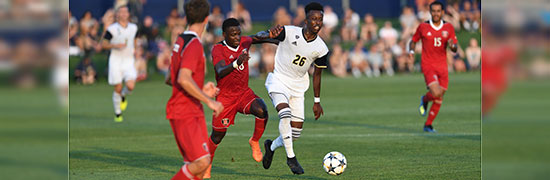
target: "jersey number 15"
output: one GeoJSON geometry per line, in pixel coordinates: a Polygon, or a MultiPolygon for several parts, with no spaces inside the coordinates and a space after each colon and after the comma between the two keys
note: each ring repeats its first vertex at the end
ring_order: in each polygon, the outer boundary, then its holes
{"type": "Polygon", "coordinates": [[[297,65],[302,66],[305,64],[306,57],[301,57],[300,55],[296,55],[296,57],[293,61],[292,60],[293,64],[297,65]]]}

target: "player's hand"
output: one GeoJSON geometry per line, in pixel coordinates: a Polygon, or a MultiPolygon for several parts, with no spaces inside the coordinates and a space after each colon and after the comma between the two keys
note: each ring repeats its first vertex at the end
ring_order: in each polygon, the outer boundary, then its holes
{"type": "Polygon", "coordinates": [[[269,29],[269,37],[273,39],[274,38],[278,37],[279,35],[282,31],[284,27],[280,25],[277,25],[269,29]]]}
{"type": "Polygon", "coordinates": [[[211,98],[212,98],[216,97],[219,93],[219,88],[216,87],[213,82],[208,82],[203,86],[203,90],[202,88],[203,93],[204,93],[211,98]]]}
{"type": "Polygon", "coordinates": [[[319,119],[320,116],[324,114],[322,106],[321,107],[320,103],[314,103],[313,110],[315,116],[315,120],[319,119]]]}
{"type": "Polygon", "coordinates": [[[408,53],[409,60],[410,59],[414,59],[414,54],[412,53],[408,53]]]}
{"type": "Polygon", "coordinates": [[[237,62],[240,66],[241,65],[245,62],[246,62],[250,59],[247,49],[244,49],[240,55],[239,56],[237,60],[237,62]]]}
{"type": "Polygon", "coordinates": [[[213,114],[215,118],[216,117],[222,112],[224,108],[222,104],[220,102],[213,100],[209,100],[207,104],[207,106],[213,110],[213,114]]]}

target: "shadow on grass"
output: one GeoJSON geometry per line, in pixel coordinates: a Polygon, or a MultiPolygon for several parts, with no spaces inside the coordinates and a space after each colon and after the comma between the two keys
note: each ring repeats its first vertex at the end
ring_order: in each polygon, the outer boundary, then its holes
{"type": "MultiPolygon", "coordinates": [[[[300,175],[296,175],[290,174],[290,169],[288,172],[289,174],[278,176],[262,174],[258,174],[248,173],[243,169],[243,172],[239,172],[231,169],[225,168],[223,167],[227,167],[231,166],[230,164],[226,163],[215,163],[212,167],[212,174],[221,174],[236,175],[245,179],[248,178],[257,179],[255,178],[262,179],[268,178],[281,179],[319,179],[323,180],[326,178],[314,177],[316,176],[300,175]]],[[[270,170],[265,170],[268,171],[270,170]]]]}

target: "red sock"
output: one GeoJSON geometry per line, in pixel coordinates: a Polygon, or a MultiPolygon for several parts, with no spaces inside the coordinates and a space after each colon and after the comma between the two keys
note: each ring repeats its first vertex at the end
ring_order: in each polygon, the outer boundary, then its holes
{"type": "Polygon", "coordinates": [[[266,124],[266,123],[265,119],[260,118],[256,117],[255,120],[255,126],[254,133],[252,137],[252,140],[255,141],[259,141],[264,132],[266,124]]]}
{"type": "Polygon", "coordinates": [[[424,103],[434,100],[434,98],[432,94],[428,91],[424,97],[423,98],[424,103]]]}
{"type": "Polygon", "coordinates": [[[173,176],[171,180],[190,180],[199,179],[190,172],[188,168],[188,165],[186,164],[173,176]]]}
{"type": "Polygon", "coordinates": [[[209,140],[207,144],[211,157],[211,163],[214,157],[215,152],[218,146],[218,144],[215,144],[210,137],[208,138],[209,140]]]}
{"type": "Polygon", "coordinates": [[[435,101],[439,101],[443,100],[440,98],[436,98],[438,99],[434,99],[434,101],[430,109],[427,120],[425,124],[426,126],[428,125],[432,125],[433,120],[435,119],[440,109],[441,103],[442,102],[437,102],[435,101]]]}

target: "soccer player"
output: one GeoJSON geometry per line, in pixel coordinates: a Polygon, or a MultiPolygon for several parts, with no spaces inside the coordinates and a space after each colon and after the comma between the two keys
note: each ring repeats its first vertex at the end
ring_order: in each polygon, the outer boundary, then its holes
{"type": "MultiPolygon", "coordinates": [[[[212,132],[209,143],[209,147],[211,158],[213,159],[215,151],[218,145],[224,137],[228,127],[234,123],[234,119],[237,112],[244,114],[251,114],[255,116],[255,127],[253,135],[249,140],[252,151],[253,159],[259,163],[262,159],[262,153],[259,145],[259,141],[264,131],[268,118],[267,108],[263,100],[254,93],[248,86],[249,75],[248,60],[250,58],[247,50],[250,49],[251,44],[267,42],[271,42],[276,43],[276,41],[266,39],[268,34],[264,32],[259,33],[253,36],[241,36],[241,30],[239,21],[234,18],[229,18],[224,21],[222,25],[224,40],[214,45],[212,51],[212,59],[216,75],[217,85],[220,90],[219,95],[215,98],[224,105],[224,110],[219,116],[213,117],[212,124],[212,132]]],[[[205,174],[204,178],[211,178],[210,173],[211,167],[210,165],[205,174]]]]}
{"type": "Polygon", "coordinates": [[[122,112],[127,108],[127,103],[126,96],[131,93],[135,86],[135,81],[137,74],[134,64],[135,60],[134,54],[136,43],[136,37],[138,29],[137,25],[129,22],[129,11],[127,6],[121,6],[116,11],[117,22],[107,27],[107,30],[103,38],[102,47],[111,50],[109,58],[109,71],[108,80],[109,84],[114,86],[114,90],[112,98],[115,112],[114,122],[123,122],[122,112]],[[124,81],[126,86],[122,86],[124,81]]]}
{"type": "Polygon", "coordinates": [[[323,6],[315,1],[305,6],[306,18],[304,27],[288,26],[275,26],[269,30],[270,34],[274,34],[276,38],[281,41],[278,46],[275,57],[275,67],[273,72],[268,74],[265,85],[273,104],[278,112],[279,120],[279,129],[280,135],[276,139],[272,141],[268,139],[264,142],[265,152],[263,159],[263,165],[265,169],[269,168],[271,164],[274,152],[278,148],[284,146],[286,151],[287,159],[287,164],[294,174],[303,174],[304,170],[298,162],[295,154],[293,150],[293,142],[300,137],[304,120],[304,93],[309,87],[309,79],[308,70],[313,62],[315,66],[313,76],[314,101],[313,110],[316,120],[324,113],[320,103],[320,90],[322,69],[327,67],[327,58],[329,51],[325,43],[318,34],[323,25],[323,6]]]}
{"type": "Polygon", "coordinates": [[[201,179],[210,162],[210,155],[208,147],[208,138],[205,118],[202,106],[200,102],[204,102],[207,106],[213,110],[215,117],[223,110],[223,104],[212,99],[216,94],[218,90],[212,82],[209,82],[203,86],[205,71],[205,60],[203,47],[199,39],[207,24],[210,7],[209,3],[205,0],[190,0],[184,6],[185,12],[188,23],[188,30],[178,36],[172,52],[172,59],[170,67],[170,76],[169,80],[172,86],[172,95],[169,100],[166,109],[166,118],[169,119],[179,150],[183,157],[185,163],[172,179],[201,179]]]}
{"type": "Polygon", "coordinates": [[[453,26],[441,19],[444,14],[443,3],[436,1],[430,4],[431,19],[419,25],[409,45],[409,58],[414,58],[414,49],[417,43],[420,39],[422,42],[422,48],[421,65],[427,87],[429,91],[421,97],[421,102],[419,106],[420,115],[425,116],[427,111],[428,104],[431,100],[433,103],[430,109],[428,117],[423,129],[424,131],[434,133],[436,132],[432,125],[433,120],[435,119],[440,109],[443,100],[443,96],[447,90],[448,86],[448,70],[446,62],[446,48],[449,47],[453,52],[457,52],[457,40],[453,26]]]}

